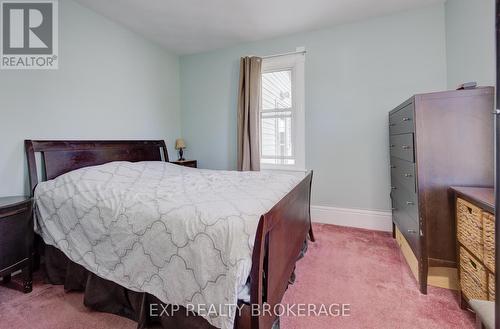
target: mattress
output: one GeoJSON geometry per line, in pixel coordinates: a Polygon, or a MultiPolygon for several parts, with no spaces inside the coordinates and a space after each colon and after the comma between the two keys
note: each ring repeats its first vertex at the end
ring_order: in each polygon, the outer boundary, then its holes
{"type": "Polygon", "coordinates": [[[59,249],[71,260],[99,276],[134,291],[150,293],[165,303],[180,305],[192,310],[194,306],[217,311],[199,313],[213,326],[225,329],[233,328],[235,312],[229,309],[237,304],[238,294],[243,294],[251,268],[251,259],[256,231],[260,216],[268,211],[301,181],[293,175],[271,173],[204,170],[179,166],[163,162],[112,162],[107,164],[79,169],[38,184],[35,190],[36,230],[46,243],[59,249]]]}

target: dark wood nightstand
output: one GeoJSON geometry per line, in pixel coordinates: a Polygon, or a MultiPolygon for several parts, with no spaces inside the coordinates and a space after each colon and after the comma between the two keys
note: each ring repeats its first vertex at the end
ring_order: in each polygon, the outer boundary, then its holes
{"type": "Polygon", "coordinates": [[[197,160],[181,160],[183,161],[175,160],[177,161],[172,161],[170,162],[179,165],[188,167],[197,168],[197,160]]]}
{"type": "Polygon", "coordinates": [[[4,284],[10,281],[12,273],[22,269],[23,275],[23,291],[27,293],[32,291],[33,252],[34,231],[33,220],[33,203],[31,197],[4,197],[0,198],[0,275],[3,279],[4,284]]]}

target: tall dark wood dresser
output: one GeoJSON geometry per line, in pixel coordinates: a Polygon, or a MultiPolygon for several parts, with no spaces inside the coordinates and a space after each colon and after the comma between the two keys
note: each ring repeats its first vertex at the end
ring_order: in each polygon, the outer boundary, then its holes
{"type": "Polygon", "coordinates": [[[494,90],[491,86],[476,89],[442,92],[416,95],[389,112],[391,189],[393,233],[414,275],[419,283],[420,291],[425,294],[429,284],[455,289],[456,279],[456,257],[455,228],[453,194],[448,190],[449,186],[492,186],[494,182],[493,139],[493,128],[494,90]]]}

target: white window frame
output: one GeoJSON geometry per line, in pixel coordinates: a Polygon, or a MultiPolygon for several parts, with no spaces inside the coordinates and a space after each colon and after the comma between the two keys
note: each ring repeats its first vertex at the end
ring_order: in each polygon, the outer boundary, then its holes
{"type": "MultiPolygon", "coordinates": [[[[263,58],[262,65],[262,74],[286,70],[291,70],[292,88],[292,143],[295,159],[295,165],[286,165],[266,164],[261,162],[261,170],[273,170],[288,171],[305,172],[305,91],[305,74],[304,70],[305,62],[305,53],[298,53],[266,58],[263,58]]],[[[259,128],[261,125],[261,109],[259,115],[259,128]]],[[[260,139],[263,133],[260,130],[259,137],[260,139]]],[[[260,150],[260,158],[262,154],[262,150],[260,150]]]]}

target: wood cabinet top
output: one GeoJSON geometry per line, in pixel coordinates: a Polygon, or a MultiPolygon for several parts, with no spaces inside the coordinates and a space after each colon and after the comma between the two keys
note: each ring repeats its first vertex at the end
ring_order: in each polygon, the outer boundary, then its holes
{"type": "Polygon", "coordinates": [[[478,187],[451,187],[452,190],[460,197],[464,198],[473,203],[490,212],[494,213],[495,209],[495,205],[494,188],[478,187]]]}
{"type": "Polygon", "coordinates": [[[445,91],[435,92],[416,94],[411,97],[407,100],[399,105],[388,113],[392,114],[409,105],[410,104],[414,103],[416,99],[420,101],[436,99],[450,98],[465,97],[469,97],[481,95],[491,95],[493,98],[494,92],[494,87],[488,86],[483,86],[472,89],[460,90],[449,90],[445,91]]]}

